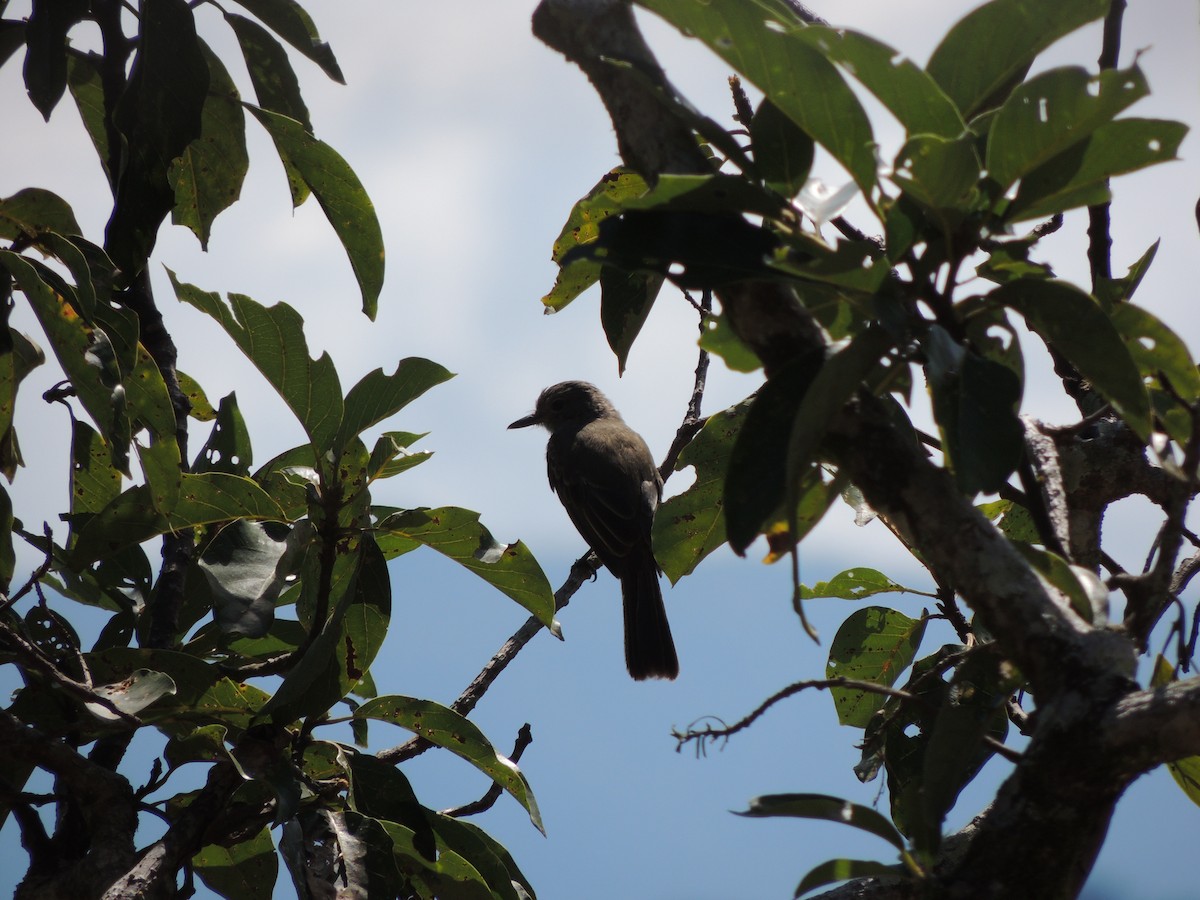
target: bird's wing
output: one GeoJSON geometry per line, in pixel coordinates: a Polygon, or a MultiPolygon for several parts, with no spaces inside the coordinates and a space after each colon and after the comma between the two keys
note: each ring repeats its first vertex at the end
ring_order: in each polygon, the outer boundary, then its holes
{"type": "Polygon", "coordinates": [[[653,462],[642,440],[622,425],[619,429],[582,428],[571,440],[549,448],[548,465],[551,486],[558,494],[576,528],[609,569],[620,576],[631,553],[649,540],[650,529],[661,488],[653,462]]]}

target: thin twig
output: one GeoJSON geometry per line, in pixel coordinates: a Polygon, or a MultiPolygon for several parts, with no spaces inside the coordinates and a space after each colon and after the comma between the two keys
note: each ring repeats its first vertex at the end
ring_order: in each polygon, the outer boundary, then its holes
{"type": "Polygon", "coordinates": [[[674,729],[671,734],[678,741],[677,753],[687,742],[699,741],[698,753],[707,742],[718,739],[726,740],[751,725],[775,704],[802,691],[810,689],[823,690],[836,687],[865,692],[902,700],[920,700],[917,696],[907,691],[867,681],[837,677],[829,679],[806,680],[794,683],[780,690],[763,702],[752,712],[731,726],[717,728],[707,725],[702,729],[688,728],[684,733],[674,729]]]}
{"type": "MultiPolygon", "coordinates": [[[[501,795],[502,789],[499,783],[494,782],[485,794],[479,799],[471,803],[443,811],[443,815],[459,818],[484,812],[491,808],[501,795]]],[[[508,758],[513,762],[519,761],[524,751],[532,741],[532,735],[529,723],[525,723],[519,731],[512,752],[508,758]]]]}
{"type": "Polygon", "coordinates": [[[0,613],[10,608],[32,590],[49,571],[52,565],[54,548],[51,529],[48,523],[44,523],[44,534],[46,541],[45,559],[20,589],[10,597],[0,603],[0,613]]]}

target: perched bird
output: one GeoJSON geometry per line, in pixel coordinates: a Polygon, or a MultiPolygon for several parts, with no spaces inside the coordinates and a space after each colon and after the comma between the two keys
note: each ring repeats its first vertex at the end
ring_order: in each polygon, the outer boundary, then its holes
{"type": "Polygon", "coordinates": [[[547,448],[548,478],[576,528],[605,566],[620,580],[622,587],[627,668],[633,679],[675,678],[680,670],[658,580],[661,572],[651,550],[651,524],[662,493],[662,481],[645,441],[631,429],[600,390],[588,382],[566,381],[544,389],[533,413],[508,425],[510,429],[542,424],[550,433],[547,448]]]}

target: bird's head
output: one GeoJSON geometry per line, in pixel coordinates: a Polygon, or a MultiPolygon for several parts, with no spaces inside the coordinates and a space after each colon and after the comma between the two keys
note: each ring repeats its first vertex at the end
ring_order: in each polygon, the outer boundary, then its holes
{"type": "Polygon", "coordinates": [[[617,415],[616,410],[600,390],[590,383],[581,381],[566,381],[551,386],[542,391],[538,399],[533,413],[510,424],[509,429],[528,427],[532,425],[541,425],[552,431],[560,425],[585,423],[597,418],[617,415]]]}

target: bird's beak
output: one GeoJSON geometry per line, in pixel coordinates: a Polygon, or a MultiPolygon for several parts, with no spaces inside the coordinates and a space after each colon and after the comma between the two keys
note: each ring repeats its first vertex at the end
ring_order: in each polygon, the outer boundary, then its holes
{"type": "Polygon", "coordinates": [[[508,426],[508,429],[522,428],[541,424],[541,420],[535,412],[529,415],[515,421],[508,426]]]}

